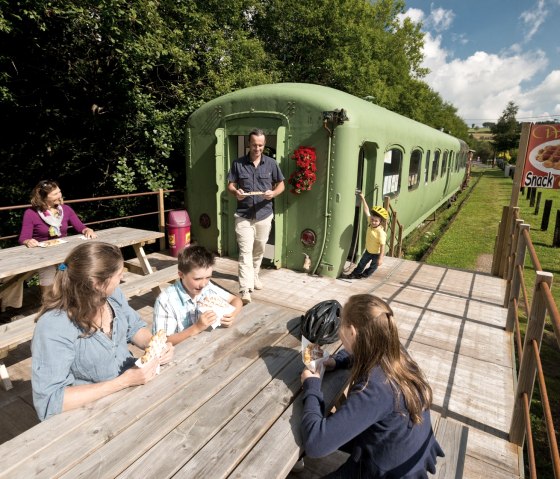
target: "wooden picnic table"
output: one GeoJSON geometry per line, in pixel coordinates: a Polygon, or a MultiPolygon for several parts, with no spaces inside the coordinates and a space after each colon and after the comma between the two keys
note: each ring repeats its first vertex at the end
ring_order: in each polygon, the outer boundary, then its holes
{"type": "Polygon", "coordinates": [[[97,239],[91,240],[84,240],[82,235],[73,235],[61,239],[66,242],[54,246],[29,248],[22,246],[0,249],[0,279],[4,278],[13,277],[35,271],[41,268],[61,263],[73,248],[83,241],[101,241],[113,244],[121,248],[128,246],[133,247],[144,273],[148,274],[153,272],[143,248],[145,244],[152,243],[165,235],[160,232],[124,227],[115,227],[96,231],[97,239]]]}
{"type": "MultiPolygon", "coordinates": [[[[84,407],[52,417],[0,446],[2,465],[1,477],[117,477],[258,478],[281,478],[287,475],[301,454],[300,422],[302,409],[300,375],[303,368],[299,330],[300,311],[272,304],[251,303],[243,308],[233,327],[206,331],[177,345],[173,362],[163,367],[160,375],[145,385],[124,390],[84,407]]],[[[322,388],[330,405],[342,393],[348,379],[348,371],[336,371],[325,375],[322,388]]],[[[332,353],[339,347],[338,343],[328,346],[332,353]]]]}

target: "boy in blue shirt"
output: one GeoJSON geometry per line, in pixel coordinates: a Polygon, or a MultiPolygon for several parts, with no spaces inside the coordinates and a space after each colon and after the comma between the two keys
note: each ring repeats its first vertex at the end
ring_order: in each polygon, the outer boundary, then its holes
{"type": "Polygon", "coordinates": [[[243,305],[241,299],[216,285],[210,282],[213,266],[215,262],[214,255],[202,246],[193,246],[183,249],[180,253],[178,259],[179,279],[159,295],[154,305],[152,329],[154,333],[162,329],[166,332],[169,341],[174,345],[205,330],[219,319],[215,311],[201,306],[211,302],[216,305],[216,310],[220,309],[219,304],[233,306],[233,311],[222,316],[219,324],[224,327],[230,327],[243,305]]]}

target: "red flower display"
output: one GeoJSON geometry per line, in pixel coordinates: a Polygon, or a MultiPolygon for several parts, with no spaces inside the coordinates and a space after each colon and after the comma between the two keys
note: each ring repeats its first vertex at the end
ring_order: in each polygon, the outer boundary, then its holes
{"type": "Polygon", "coordinates": [[[311,190],[312,186],[316,180],[316,155],[315,148],[302,146],[295,150],[291,158],[296,161],[297,169],[290,175],[289,182],[293,187],[290,191],[295,194],[299,194],[303,191],[311,190]]]}

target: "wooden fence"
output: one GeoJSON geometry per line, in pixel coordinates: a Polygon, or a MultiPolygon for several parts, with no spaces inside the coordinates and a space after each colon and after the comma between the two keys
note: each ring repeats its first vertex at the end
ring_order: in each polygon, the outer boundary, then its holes
{"type": "MultiPolygon", "coordinates": [[[[124,199],[145,196],[154,196],[156,200],[156,205],[155,210],[127,216],[108,218],[102,220],[85,222],[86,226],[91,226],[105,223],[154,215],[158,215],[158,227],[159,231],[165,233],[165,214],[171,210],[165,208],[165,196],[172,193],[177,193],[184,190],[166,190],[160,189],[156,191],[137,193],[117,195],[97,197],[85,198],[70,200],[65,200],[65,204],[81,203],[110,200],[124,199]]],[[[18,205],[0,207],[0,212],[6,212],[30,208],[30,204],[18,205]]],[[[0,241],[14,239],[19,236],[16,234],[0,237],[0,241]]],[[[160,239],[160,249],[165,249],[165,237],[160,239]]]]}
{"type": "Polygon", "coordinates": [[[507,285],[504,306],[508,308],[506,330],[514,334],[519,365],[513,413],[509,433],[509,441],[523,447],[526,438],[530,477],[537,478],[534,447],[530,416],[530,406],[534,390],[535,379],[538,380],[540,396],[555,479],[560,479],[560,459],[554,425],[541,358],[541,345],[547,316],[550,320],[556,341],[560,347],[560,315],[551,292],[553,273],[543,271],[530,236],[530,226],[519,219],[519,208],[505,206],[494,253],[493,272],[507,279],[507,285]],[[528,293],[524,274],[526,256],[528,256],[536,274],[531,303],[528,293]],[[520,305],[526,310],[527,322],[525,337],[522,339],[519,317],[520,305]]]}

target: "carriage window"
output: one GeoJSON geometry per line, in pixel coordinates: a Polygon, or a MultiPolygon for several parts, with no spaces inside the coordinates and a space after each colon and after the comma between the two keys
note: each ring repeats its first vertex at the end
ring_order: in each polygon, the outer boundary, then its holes
{"type": "Polygon", "coordinates": [[[440,151],[435,151],[434,153],[434,157],[432,165],[432,170],[431,181],[434,181],[438,176],[439,167],[439,163],[440,151]]]}
{"type": "Polygon", "coordinates": [[[383,192],[383,196],[399,194],[400,186],[400,177],[402,161],[402,152],[396,148],[385,152],[384,163],[384,173],[383,192]]]}
{"type": "Polygon", "coordinates": [[[442,176],[445,176],[447,170],[448,164],[448,151],[444,151],[443,155],[442,166],[442,176]]]}
{"type": "Polygon", "coordinates": [[[408,184],[408,189],[410,190],[414,189],[418,187],[419,181],[421,174],[421,166],[422,152],[419,150],[414,150],[411,155],[409,171],[408,184]]]}
{"type": "Polygon", "coordinates": [[[426,153],[425,170],[425,181],[426,185],[428,183],[429,175],[430,154],[431,153],[429,149],[426,153]]]}

